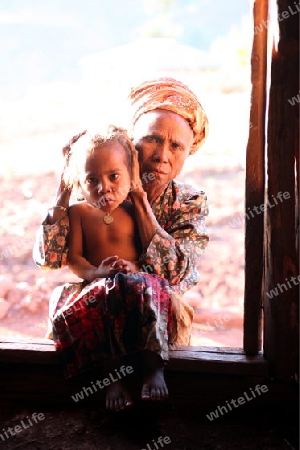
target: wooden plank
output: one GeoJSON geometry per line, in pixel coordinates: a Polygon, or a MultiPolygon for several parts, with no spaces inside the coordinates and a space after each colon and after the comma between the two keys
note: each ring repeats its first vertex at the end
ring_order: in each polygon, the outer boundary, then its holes
{"type": "Polygon", "coordinates": [[[173,350],[177,350],[189,352],[191,351],[196,352],[219,353],[226,354],[235,354],[239,355],[243,354],[244,355],[245,353],[243,349],[238,347],[233,348],[227,347],[217,347],[197,346],[178,346],[173,350]]]}
{"type": "Polygon", "coordinates": [[[23,338],[16,338],[8,336],[9,337],[1,335],[0,338],[0,346],[2,342],[3,343],[13,343],[17,345],[20,344],[33,344],[48,345],[52,345],[53,347],[53,340],[49,339],[41,338],[27,338],[29,337],[23,338]]]}
{"type": "Polygon", "coordinates": [[[297,278],[299,274],[299,257],[297,251],[299,235],[299,209],[299,166],[294,162],[299,161],[299,104],[296,100],[294,106],[288,101],[299,95],[299,13],[295,13],[295,6],[293,0],[278,0],[278,15],[282,19],[284,11],[294,11],[283,20],[278,21],[280,32],[278,46],[278,51],[274,50],[272,55],[270,101],[268,127],[268,199],[272,205],[276,198],[278,204],[267,211],[267,238],[265,243],[266,265],[264,308],[265,323],[264,328],[264,347],[266,356],[270,363],[273,376],[285,379],[298,376],[299,372],[299,280],[296,285],[291,278],[297,278]],[[280,192],[290,196],[282,201],[277,197],[280,192]],[[277,294],[270,297],[271,291],[277,289],[277,294]]]}
{"type": "MultiPolygon", "coordinates": [[[[55,351],[53,340],[48,339],[36,338],[20,338],[6,337],[0,336],[0,352],[5,346],[1,344],[11,344],[11,348],[20,349],[31,350],[35,345],[39,349],[43,349],[45,345],[52,348],[47,350],[55,351]]],[[[196,346],[178,346],[174,346],[174,350],[188,351],[199,352],[224,353],[229,354],[243,354],[245,353],[243,349],[237,347],[233,348],[227,347],[218,347],[196,346]]],[[[9,346],[5,347],[8,348],[9,346]]]]}
{"type": "Polygon", "coordinates": [[[211,373],[224,374],[245,375],[268,376],[268,364],[262,355],[249,356],[245,355],[224,354],[210,353],[204,352],[200,353],[196,352],[172,351],[170,354],[170,360],[166,368],[167,371],[211,373]]]}
{"type": "Polygon", "coordinates": [[[281,405],[286,410],[294,409],[296,417],[298,412],[298,400],[299,388],[296,384],[274,382],[269,379],[258,377],[226,376],[228,375],[217,376],[209,374],[197,374],[176,372],[166,374],[166,378],[171,398],[172,403],[187,405],[197,405],[199,410],[208,408],[213,405],[224,405],[226,400],[237,398],[241,396],[245,391],[249,393],[250,388],[254,388],[257,384],[261,385],[265,384],[268,388],[268,392],[263,396],[252,401],[247,404],[249,408],[260,409],[267,406],[277,408],[281,405]]]}
{"type": "MultiPolygon", "coordinates": [[[[211,351],[207,348],[203,347],[180,347],[170,351],[170,360],[166,370],[181,371],[204,372],[221,373],[244,374],[267,376],[268,372],[268,365],[262,354],[252,357],[247,357],[243,351],[235,349],[231,352],[227,352],[222,349],[211,351]]],[[[51,342],[42,344],[22,342],[17,343],[7,342],[0,344],[0,362],[12,365],[22,363],[26,365],[31,365],[35,364],[51,366],[58,365],[54,346],[51,342]]]]}
{"type": "MultiPolygon", "coordinates": [[[[66,406],[71,408],[93,404],[97,407],[103,407],[104,391],[99,391],[94,395],[90,395],[77,404],[70,397],[83,389],[102,377],[101,373],[91,375],[80,380],[65,380],[60,373],[50,370],[49,366],[37,365],[28,366],[22,365],[6,365],[0,372],[0,400],[2,409],[5,404],[9,407],[29,404],[31,408],[37,405],[51,407],[59,407],[66,406]]],[[[200,408],[205,406],[223,404],[227,400],[241,396],[244,391],[254,388],[257,384],[267,384],[270,392],[263,397],[266,404],[277,406],[281,403],[287,407],[291,407],[292,403],[297,407],[298,397],[298,386],[289,382],[279,383],[267,377],[258,376],[218,374],[191,372],[185,372],[166,370],[166,380],[170,394],[170,404],[196,405],[200,408]]],[[[136,396],[140,396],[140,384],[136,382],[133,386],[136,396]]],[[[251,406],[260,407],[259,403],[251,402],[251,406]]]]}
{"type": "Polygon", "coordinates": [[[0,362],[14,364],[18,363],[31,364],[45,364],[49,365],[53,364],[57,364],[57,358],[54,346],[53,345],[33,344],[21,344],[23,345],[12,343],[0,343],[0,362]]]}
{"type": "Polygon", "coordinates": [[[259,208],[264,204],[265,180],[265,132],[266,98],[267,49],[267,28],[262,25],[268,18],[268,0],[255,0],[253,9],[254,27],[258,27],[263,30],[254,35],[251,60],[251,77],[252,87],[249,134],[246,156],[245,212],[246,216],[245,225],[245,283],[244,306],[244,349],[247,354],[255,354],[261,349],[262,341],[262,290],[263,268],[263,245],[264,215],[259,208]],[[254,208],[258,208],[259,214],[254,208]]]}

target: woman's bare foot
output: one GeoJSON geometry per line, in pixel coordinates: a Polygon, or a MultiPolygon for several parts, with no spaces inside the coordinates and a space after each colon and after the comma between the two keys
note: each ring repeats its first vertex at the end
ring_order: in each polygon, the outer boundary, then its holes
{"type": "Polygon", "coordinates": [[[161,359],[158,355],[153,352],[145,351],[144,355],[143,374],[143,384],[141,396],[142,400],[146,400],[159,401],[166,399],[168,396],[168,390],[165,382],[164,375],[163,363],[161,359]]]}
{"type": "Polygon", "coordinates": [[[130,408],[133,404],[130,394],[127,391],[122,381],[119,380],[112,383],[106,387],[106,409],[115,412],[123,410],[127,408],[130,408]]]}

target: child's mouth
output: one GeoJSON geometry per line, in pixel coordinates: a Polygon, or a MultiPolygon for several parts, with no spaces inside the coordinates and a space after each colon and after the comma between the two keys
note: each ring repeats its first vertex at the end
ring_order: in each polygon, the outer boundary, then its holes
{"type": "Polygon", "coordinates": [[[106,208],[111,206],[112,203],[114,203],[114,199],[101,196],[94,202],[94,205],[99,209],[106,209],[106,208]]]}

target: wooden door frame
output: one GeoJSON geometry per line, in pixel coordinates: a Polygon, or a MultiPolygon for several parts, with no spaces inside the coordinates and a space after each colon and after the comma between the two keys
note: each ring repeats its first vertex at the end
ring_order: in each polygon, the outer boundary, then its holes
{"type": "MultiPolygon", "coordinates": [[[[299,270],[297,261],[298,239],[297,209],[299,204],[299,170],[294,161],[299,161],[299,113],[288,104],[286,95],[296,96],[299,61],[299,21],[292,15],[279,23],[280,35],[278,50],[272,54],[272,74],[270,94],[270,107],[268,117],[268,198],[275,193],[277,189],[291,191],[291,199],[276,210],[268,211],[246,222],[245,250],[246,254],[244,349],[235,349],[200,347],[180,347],[171,353],[168,371],[176,372],[202,373],[235,376],[268,378],[272,377],[284,381],[297,378],[298,374],[299,349],[298,334],[299,286],[281,295],[274,302],[265,294],[288,276],[297,275],[299,270]],[[262,311],[264,318],[264,332],[263,351],[261,351],[262,311]],[[286,130],[278,147],[278,140],[282,134],[282,129],[286,130]],[[288,215],[291,219],[284,221],[279,219],[288,215]]],[[[266,147],[264,130],[267,115],[266,108],[266,69],[267,59],[266,46],[268,30],[266,26],[261,32],[254,35],[252,55],[252,104],[250,116],[249,139],[247,150],[246,183],[246,197],[245,210],[265,203],[265,159],[266,147]]],[[[24,340],[4,339],[0,344],[0,363],[2,380],[8,380],[13,374],[33,372],[39,367],[38,373],[51,374],[56,373],[57,366],[53,341],[40,339],[24,340]]],[[[255,0],[253,9],[254,27],[260,25],[263,20],[268,20],[268,0],[255,0]]],[[[278,12],[281,14],[294,6],[293,0],[278,0],[278,12]]],[[[27,383],[23,387],[32,391],[36,388],[27,383]]],[[[32,374],[33,380],[38,379],[32,374]]]]}

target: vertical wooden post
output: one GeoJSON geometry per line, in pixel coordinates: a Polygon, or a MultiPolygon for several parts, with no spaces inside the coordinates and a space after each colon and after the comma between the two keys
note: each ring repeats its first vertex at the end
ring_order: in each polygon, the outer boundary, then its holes
{"type": "Polygon", "coordinates": [[[298,373],[299,343],[299,285],[300,281],[297,250],[299,235],[299,118],[299,21],[300,13],[297,9],[293,0],[278,0],[278,20],[280,33],[278,47],[278,52],[274,50],[272,55],[270,96],[268,126],[268,200],[271,206],[267,209],[267,217],[265,251],[265,275],[264,320],[264,353],[270,364],[273,376],[280,379],[286,379],[294,376],[298,373]],[[276,199],[278,204],[274,205],[276,199]]]}
{"type": "Polygon", "coordinates": [[[253,12],[254,20],[254,36],[251,59],[252,77],[252,97],[250,113],[249,136],[246,154],[246,176],[245,209],[246,218],[245,223],[245,267],[244,324],[244,349],[247,354],[255,354],[261,349],[262,321],[262,292],[263,264],[264,212],[259,208],[264,204],[265,188],[265,134],[266,100],[267,51],[268,19],[268,0],[255,0],[253,12]]]}

